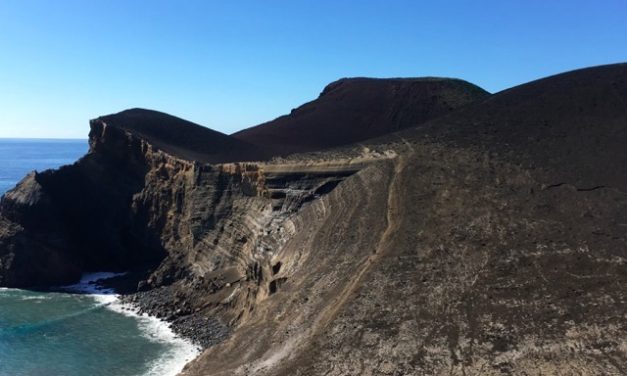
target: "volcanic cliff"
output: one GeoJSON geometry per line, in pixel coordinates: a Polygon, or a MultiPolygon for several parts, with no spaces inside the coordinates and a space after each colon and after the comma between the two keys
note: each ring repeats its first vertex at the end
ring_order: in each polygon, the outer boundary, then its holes
{"type": "Polygon", "coordinates": [[[627,191],[627,63],[579,70],[540,80],[491,95],[464,81],[436,79],[386,80],[351,79],[329,85],[320,97],[287,116],[229,137],[163,114],[144,110],[133,110],[91,121],[90,152],[73,166],[30,175],[3,198],[0,207],[0,286],[64,284],[87,270],[132,270],[137,292],[127,296],[145,311],[170,319],[178,331],[206,346],[205,352],[182,372],[188,375],[257,375],[622,374],[627,368],[627,296],[627,191]]]}

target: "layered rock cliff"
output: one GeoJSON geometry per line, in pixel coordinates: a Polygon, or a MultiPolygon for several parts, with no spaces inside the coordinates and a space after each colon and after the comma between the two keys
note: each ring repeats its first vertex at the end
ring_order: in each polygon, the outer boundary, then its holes
{"type": "MultiPolygon", "coordinates": [[[[56,170],[30,174],[18,186],[3,197],[1,207],[3,225],[2,264],[5,272],[0,275],[2,285],[14,287],[41,286],[66,283],[77,279],[81,272],[92,270],[148,270],[152,276],[141,284],[143,289],[168,284],[185,277],[201,276],[224,267],[242,267],[238,274],[247,273],[249,259],[255,253],[274,248],[276,239],[269,235],[272,230],[280,231],[283,220],[303,204],[329,192],[346,177],[359,170],[364,162],[352,161],[302,165],[255,162],[243,162],[210,164],[184,158],[190,154],[181,148],[167,152],[155,146],[148,137],[129,128],[114,125],[107,116],[91,121],[90,152],[73,165],[56,170]]],[[[227,160],[231,158],[213,154],[213,158],[227,160]]]]}

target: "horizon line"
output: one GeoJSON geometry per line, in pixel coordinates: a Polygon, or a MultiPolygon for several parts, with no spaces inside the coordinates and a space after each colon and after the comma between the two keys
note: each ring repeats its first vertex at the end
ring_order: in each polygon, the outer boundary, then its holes
{"type": "Polygon", "coordinates": [[[8,137],[0,136],[0,140],[48,140],[69,141],[85,141],[89,139],[88,137],[84,138],[68,137],[8,137]]]}

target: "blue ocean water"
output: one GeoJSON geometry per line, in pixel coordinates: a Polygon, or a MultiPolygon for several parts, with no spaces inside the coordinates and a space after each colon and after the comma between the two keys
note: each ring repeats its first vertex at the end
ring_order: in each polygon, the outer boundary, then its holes
{"type": "Polygon", "coordinates": [[[87,140],[61,140],[39,139],[0,139],[0,196],[13,187],[28,173],[34,170],[41,171],[52,168],[57,168],[63,165],[71,164],[87,152],[88,148],[87,140]]]}
{"type": "MultiPolygon", "coordinates": [[[[197,349],[192,345],[176,337],[167,325],[154,318],[136,315],[129,307],[123,306],[112,291],[98,290],[91,282],[106,275],[91,275],[75,286],[60,289],[60,292],[41,292],[0,288],[0,376],[107,376],[174,375],[180,371],[184,364],[197,354],[197,349]]],[[[72,163],[85,153],[88,147],[86,140],[18,140],[0,139],[0,194],[13,187],[27,173],[34,170],[40,171],[72,163]]]]}

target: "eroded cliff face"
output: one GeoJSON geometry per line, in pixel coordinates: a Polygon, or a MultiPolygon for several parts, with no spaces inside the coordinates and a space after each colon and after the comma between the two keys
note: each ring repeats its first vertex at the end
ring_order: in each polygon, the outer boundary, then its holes
{"type": "Polygon", "coordinates": [[[220,342],[229,331],[247,320],[260,302],[282,290],[290,270],[299,264],[292,261],[305,256],[299,253],[277,258],[277,252],[297,234],[307,232],[317,219],[301,215],[308,212],[345,180],[372,163],[394,157],[394,153],[382,154],[365,153],[351,159],[228,163],[214,165],[185,160],[167,153],[129,131],[109,126],[103,121],[92,121],[89,153],[75,164],[58,170],[31,174],[2,199],[0,244],[2,248],[0,281],[4,286],[21,287],[58,285],[73,282],[84,272],[102,270],[131,271],[131,280],[140,292],[127,296],[144,311],[172,321],[178,331],[204,346],[220,342]]]}
{"type": "Polygon", "coordinates": [[[97,144],[95,134],[91,134],[91,152],[74,164],[57,170],[31,174],[3,197],[0,206],[0,216],[14,231],[2,235],[0,251],[4,270],[0,275],[0,284],[7,286],[21,287],[54,285],[75,281],[84,270],[123,269],[135,263],[149,262],[154,255],[145,246],[128,253],[124,248],[133,247],[132,238],[125,235],[124,230],[131,223],[126,207],[133,192],[140,190],[143,184],[144,156],[131,146],[135,141],[113,134],[108,134],[111,145],[127,143],[128,154],[124,149],[119,152],[125,154],[123,163],[121,154],[108,153],[104,151],[96,152],[97,144]]]}
{"type": "Polygon", "coordinates": [[[228,340],[210,348],[182,373],[186,375],[375,375],[409,374],[452,375],[549,374],[564,372],[587,374],[621,374],[626,358],[624,334],[627,329],[624,313],[627,309],[626,239],[623,225],[627,222],[627,195],[616,188],[582,192],[571,186],[549,187],[543,174],[480,151],[422,142],[409,142],[393,145],[398,157],[369,165],[341,183],[335,190],[299,211],[290,221],[296,230],[271,259],[281,269],[271,278],[281,282],[279,290],[257,301],[228,340]]]}
{"type": "Polygon", "coordinates": [[[65,283],[74,280],[83,272],[91,270],[149,270],[149,276],[139,285],[143,289],[158,287],[183,279],[195,280],[217,270],[230,269],[229,273],[243,276],[255,267],[250,260],[256,257],[263,260],[265,252],[275,249],[284,237],[280,232],[291,231],[282,224],[304,204],[331,191],[338,183],[364,166],[360,161],[341,161],[329,164],[297,165],[254,162],[207,164],[187,160],[164,152],[131,131],[109,126],[103,120],[91,122],[90,152],[75,164],[58,170],[31,174],[3,198],[0,212],[3,223],[1,264],[4,269],[0,281],[5,286],[33,286],[65,283]]]}
{"type": "MultiPolygon", "coordinates": [[[[178,330],[205,346],[221,341],[226,327],[234,328],[247,321],[260,303],[283,289],[291,270],[297,269],[302,265],[294,260],[310,255],[296,252],[281,256],[279,252],[296,237],[311,232],[310,226],[319,226],[318,217],[308,214],[324,200],[367,166],[391,159],[393,154],[373,156],[367,153],[356,158],[341,160],[319,160],[306,163],[234,163],[202,167],[192,180],[175,186],[181,188],[167,193],[167,197],[162,197],[153,173],[148,173],[149,188],[134,197],[133,206],[141,211],[159,214],[163,244],[168,253],[160,266],[138,285],[143,291],[130,297],[142,310],[171,320],[178,330]]],[[[167,181],[176,181],[173,175],[168,175],[167,181]]]]}

